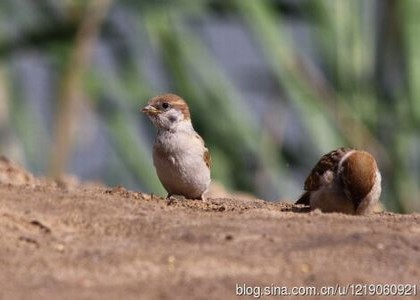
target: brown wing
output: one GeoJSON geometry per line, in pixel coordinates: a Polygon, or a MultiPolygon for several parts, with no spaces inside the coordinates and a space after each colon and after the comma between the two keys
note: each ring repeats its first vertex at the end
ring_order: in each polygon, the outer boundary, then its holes
{"type": "Polygon", "coordinates": [[[211,160],[211,156],[209,151],[206,147],[205,150],[203,157],[206,164],[209,169],[211,168],[212,161],[211,160]]]}
{"type": "MultiPolygon", "coordinates": [[[[204,147],[204,149],[203,158],[206,164],[209,169],[211,168],[212,161],[211,160],[211,156],[209,151],[208,148],[204,147]]],[[[195,137],[198,139],[202,142],[205,147],[205,143],[201,136],[197,133],[196,132],[195,137]]]]}
{"type": "Polygon", "coordinates": [[[342,147],[344,148],[339,148],[328,153],[321,157],[321,158],[312,170],[310,174],[305,181],[304,187],[305,191],[314,191],[319,189],[321,185],[322,175],[323,177],[324,173],[330,170],[334,172],[336,171],[339,162],[344,155],[348,152],[352,150],[351,148],[346,148],[342,147]]]}

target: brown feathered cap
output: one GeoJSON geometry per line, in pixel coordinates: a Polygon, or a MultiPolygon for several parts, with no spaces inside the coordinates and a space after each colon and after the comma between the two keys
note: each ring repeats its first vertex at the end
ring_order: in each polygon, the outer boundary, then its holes
{"type": "Polygon", "coordinates": [[[184,116],[184,119],[189,120],[190,118],[190,113],[189,108],[186,102],[179,96],[171,93],[159,95],[152,98],[148,101],[148,105],[142,109],[142,112],[149,114],[158,114],[172,107],[180,110],[184,116]]]}

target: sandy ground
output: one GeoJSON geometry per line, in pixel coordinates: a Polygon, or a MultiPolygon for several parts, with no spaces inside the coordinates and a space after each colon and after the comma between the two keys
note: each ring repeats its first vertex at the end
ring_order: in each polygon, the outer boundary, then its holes
{"type": "MultiPolygon", "coordinates": [[[[163,199],[144,194],[126,191],[122,188],[110,188],[83,184],[62,182],[58,184],[28,176],[17,184],[0,176],[0,228],[0,299],[239,299],[235,294],[245,287],[269,287],[316,287],[355,284],[420,284],[420,214],[403,215],[382,213],[366,217],[335,214],[309,213],[304,209],[283,203],[271,203],[254,199],[211,198],[207,203],[180,199],[170,203],[163,199]]],[[[408,295],[403,299],[417,298],[408,295]]]]}

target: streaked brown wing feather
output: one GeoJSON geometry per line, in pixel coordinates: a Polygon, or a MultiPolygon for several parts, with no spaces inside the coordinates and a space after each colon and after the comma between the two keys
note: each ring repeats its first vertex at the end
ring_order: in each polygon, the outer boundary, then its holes
{"type": "MultiPolygon", "coordinates": [[[[209,148],[204,147],[204,149],[203,158],[208,168],[210,169],[211,167],[212,162],[210,153],[208,149],[209,148]]],[[[198,139],[205,145],[205,143],[201,136],[197,133],[196,132],[195,137],[198,139]]]]}
{"type": "Polygon", "coordinates": [[[344,148],[339,148],[328,153],[322,156],[321,158],[312,170],[310,174],[305,181],[304,187],[305,191],[314,191],[319,189],[322,181],[322,177],[324,173],[330,170],[335,172],[339,162],[344,155],[348,152],[352,150],[351,148],[346,148],[342,147],[344,148]]]}
{"type": "Polygon", "coordinates": [[[209,169],[211,168],[212,161],[211,160],[211,156],[209,151],[206,147],[205,150],[204,155],[203,157],[206,164],[209,169]]]}

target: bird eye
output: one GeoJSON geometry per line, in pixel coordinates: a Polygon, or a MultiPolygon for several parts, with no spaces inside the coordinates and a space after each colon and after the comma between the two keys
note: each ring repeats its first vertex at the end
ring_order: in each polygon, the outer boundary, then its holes
{"type": "Polygon", "coordinates": [[[169,108],[169,103],[165,102],[163,103],[162,104],[162,108],[166,109],[169,108]]]}

